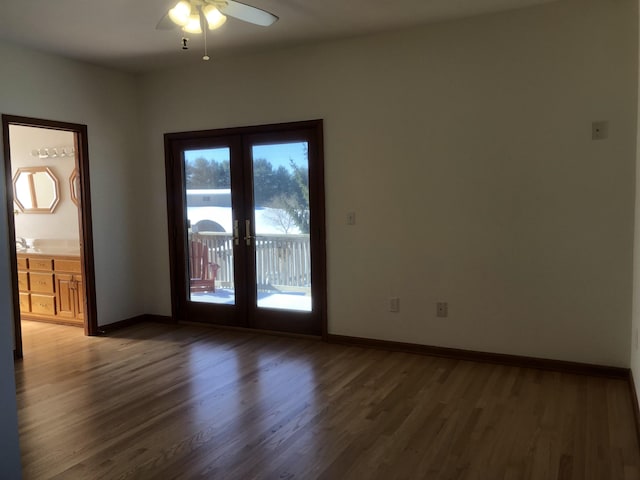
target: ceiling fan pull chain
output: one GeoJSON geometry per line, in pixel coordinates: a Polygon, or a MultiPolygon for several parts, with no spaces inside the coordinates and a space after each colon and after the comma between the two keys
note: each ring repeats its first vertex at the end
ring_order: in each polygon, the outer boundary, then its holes
{"type": "Polygon", "coordinates": [[[204,21],[205,24],[203,29],[204,35],[204,56],[202,57],[204,61],[207,61],[211,59],[208,55],[207,48],[207,35],[208,25],[206,25],[206,18],[204,21]]]}

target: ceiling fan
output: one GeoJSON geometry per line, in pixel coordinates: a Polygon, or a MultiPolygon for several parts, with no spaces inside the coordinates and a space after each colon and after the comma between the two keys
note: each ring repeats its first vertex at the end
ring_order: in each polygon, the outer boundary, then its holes
{"type": "MultiPolygon", "coordinates": [[[[227,15],[246,22],[265,27],[269,26],[277,21],[278,17],[267,11],[233,0],[181,0],[163,16],[156,28],[160,30],[166,30],[175,28],[179,26],[184,32],[196,34],[204,33],[204,53],[203,60],[209,60],[210,58],[207,53],[207,30],[214,30],[226,23],[227,15]]],[[[183,51],[188,49],[188,38],[182,37],[181,42],[183,51]]]]}
{"type": "Polygon", "coordinates": [[[197,34],[218,28],[225,23],[227,15],[243,21],[261,26],[269,26],[277,21],[278,17],[267,11],[233,0],[181,0],[165,14],[158,24],[156,28],[162,30],[174,29],[178,26],[185,32],[197,34]]]}

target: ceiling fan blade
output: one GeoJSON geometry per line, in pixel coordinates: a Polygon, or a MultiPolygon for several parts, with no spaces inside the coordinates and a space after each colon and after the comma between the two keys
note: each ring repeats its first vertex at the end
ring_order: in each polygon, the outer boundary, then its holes
{"type": "Polygon", "coordinates": [[[170,18],[168,13],[167,12],[161,19],[156,26],[157,31],[158,30],[170,30],[176,28],[177,26],[170,18]]]}
{"type": "Polygon", "coordinates": [[[227,4],[225,7],[221,7],[220,10],[223,14],[236,18],[243,21],[262,26],[270,26],[278,20],[278,17],[264,10],[233,0],[227,0],[227,4]]]}

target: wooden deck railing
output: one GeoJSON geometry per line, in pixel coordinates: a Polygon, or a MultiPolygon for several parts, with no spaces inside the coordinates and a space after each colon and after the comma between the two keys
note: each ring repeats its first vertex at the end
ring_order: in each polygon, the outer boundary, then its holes
{"type": "MultiPolygon", "coordinates": [[[[266,289],[276,286],[309,287],[311,282],[310,242],[308,234],[264,234],[257,235],[255,240],[256,264],[256,278],[259,288],[266,289]]],[[[233,287],[233,237],[231,233],[208,232],[192,233],[190,239],[202,241],[210,250],[210,259],[220,266],[217,272],[217,283],[222,287],[233,287]]]]}

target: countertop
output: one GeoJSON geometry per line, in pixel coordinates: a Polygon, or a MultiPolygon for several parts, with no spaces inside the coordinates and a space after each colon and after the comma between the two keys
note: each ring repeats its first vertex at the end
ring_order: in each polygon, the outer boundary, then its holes
{"type": "Polygon", "coordinates": [[[48,247],[44,248],[37,248],[17,249],[16,252],[18,255],[41,256],[67,256],[80,257],[80,251],[79,247],[48,247]]]}

